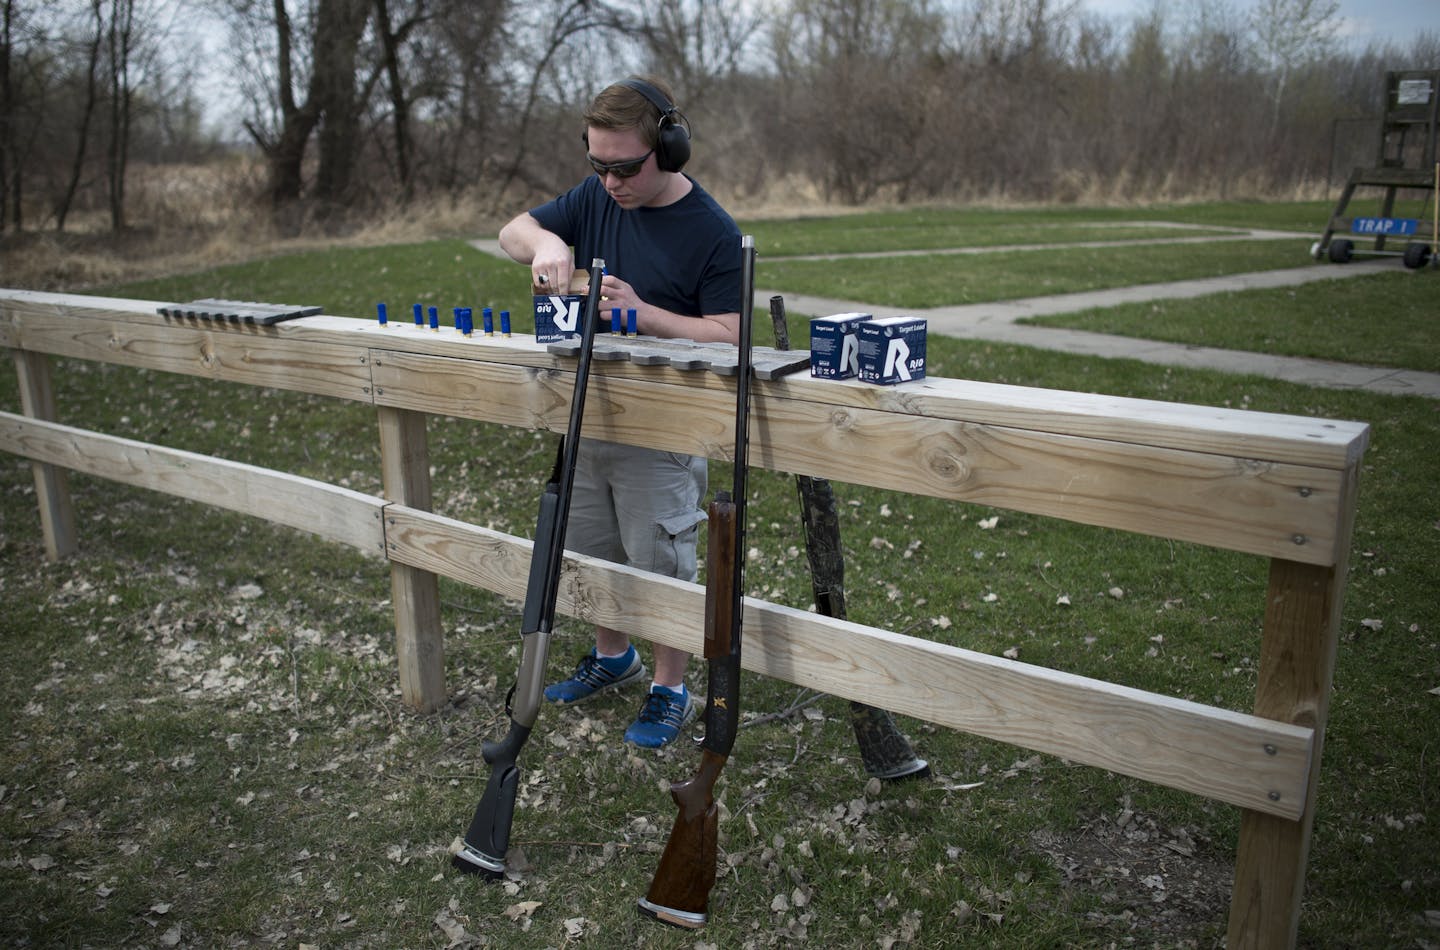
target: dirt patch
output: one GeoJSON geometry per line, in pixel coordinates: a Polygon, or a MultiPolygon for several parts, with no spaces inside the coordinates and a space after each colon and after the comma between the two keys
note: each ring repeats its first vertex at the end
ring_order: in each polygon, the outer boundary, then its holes
{"type": "Polygon", "coordinates": [[[1099,904],[1086,912],[1090,921],[1111,931],[1118,924],[1132,931],[1137,945],[1177,947],[1222,947],[1233,878],[1233,859],[1190,826],[1163,827],[1153,817],[1134,811],[1127,799],[1116,813],[1086,819],[1077,833],[1061,834],[1045,829],[1031,837],[1037,849],[1045,853],[1061,873],[1064,886],[1087,898],[1085,905],[1099,904]]]}

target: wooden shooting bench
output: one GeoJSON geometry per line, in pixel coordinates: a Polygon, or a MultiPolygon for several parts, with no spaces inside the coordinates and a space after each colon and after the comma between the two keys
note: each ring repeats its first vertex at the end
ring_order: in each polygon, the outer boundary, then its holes
{"type": "MultiPolygon", "coordinates": [[[[1037,514],[1259,555],[1270,562],[1254,711],[1246,715],[746,598],[746,669],[883,709],[1230,803],[1243,809],[1228,935],[1231,947],[1288,947],[1296,938],[1354,515],[1358,473],[1370,432],[1364,424],[938,378],[892,387],[812,379],[801,373],[754,381],[750,452],[752,466],[1037,514]]],[[[67,469],[161,491],[299,528],[385,559],[391,569],[401,693],[414,710],[434,710],[445,701],[438,575],[522,600],[531,542],[432,513],[425,416],[439,414],[534,429],[565,430],[575,363],[528,338],[471,338],[337,316],[302,316],[275,322],[161,315],[162,302],[0,290],[0,345],[14,351],[23,413],[0,413],[0,449],[33,460],[45,544],[52,559],[78,549],[65,478],[67,469]],[[51,356],[125,365],[372,403],[378,414],[384,497],[288,474],[64,425],[55,418],[51,356]]],[[[584,430],[594,437],[728,459],[733,449],[734,376],[604,359],[594,364],[584,430]]],[[[649,632],[656,642],[700,652],[704,588],[590,558],[567,556],[558,610],[584,621],[649,632]]]]}

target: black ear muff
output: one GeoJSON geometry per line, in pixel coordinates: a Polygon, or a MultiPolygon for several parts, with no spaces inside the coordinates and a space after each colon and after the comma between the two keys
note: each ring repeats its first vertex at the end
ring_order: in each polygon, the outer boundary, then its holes
{"type": "Polygon", "coordinates": [[[640,93],[659,110],[658,141],[655,149],[659,170],[678,173],[690,157],[691,149],[690,133],[687,119],[658,89],[649,83],[636,79],[626,79],[622,84],[640,93]]]}

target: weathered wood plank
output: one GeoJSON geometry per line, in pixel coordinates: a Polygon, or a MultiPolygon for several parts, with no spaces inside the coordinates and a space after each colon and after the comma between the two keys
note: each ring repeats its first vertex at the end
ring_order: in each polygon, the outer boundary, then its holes
{"type": "MultiPolygon", "coordinates": [[[[1343,473],[1331,470],[952,420],[776,397],[768,392],[755,396],[749,454],[756,466],[898,491],[970,502],[1302,562],[1327,564],[1335,558],[1343,473]]],[[[573,373],[393,352],[374,354],[375,399],[380,404],[563,432],[573,373]]],[[[718,390],[600,375],[592,378],[584,434],[607,440],[727,459],[733,451],[733,394],[718,390]]]]}
{"type": "MultiPolygon", "coordinates": [[[[757,383],[757,395],[993,425],[1262,460],[1348,470],[1368,445],[1369,429],[1363,423],[989,383],[933,376],[901,386],[881,387],[851,381],[817,380],[800,373],[757,383]]],[[[323,315],[296,319],[265,330],[296,343],[382,348],[552,369],[573,368],[573,360],[551,354],[530,335],[463,338],[449,328],[435,334],[396,320],[382,328],[373,320],[323,315]]],[[[0,289],[0,311],[22,328],[38,316],[94,319],[166,327],[169,323],[153,311],[160,302],[0,289]]],[[[661,381],[724,391],[729,381],[713,376],[621,362],[595,364],[597,375],[661,381]]],[[[49,352],[40,343],[28,344],[17,330],[10,344],[49,352]]],[[[216,330],[245,336],[262,330],[241,325],[216,330]]]]}
{"type": "Polygon", "coordinates": [[[275,327],[179,320],[158,323],[82,316],[29,313],[20,317],[18,343],[26,350],[63,356],[356,400],[368,400],[368,369],[364,364],[366,348],[332,344],[310,343],[301,346],[281,336],[275,327]]]}
{"type": "Polygon", "coordinates": [[[383,499],[307,478],[246,464],[0,412],[0,449],[75,471],[200,502],[306,531],[377,557],[384,557],[383,532],[380,517],[383,499]]]}
{"type": "MultiPolygon", "coordinates": [[[[1248,808],[1242,812],[1227,942],[1230,948],[1293,947],[1296,943],[1306,872],[1343,605],[1348,556],[1331,566],[1307,565],[1276,559],[1271,565],[1256,692],[1255,715],[1312,729],[1315,737],[1306,797],[1299,820],[1279,820],[1273,815],[1248,808]]],[[[1347,508],[1353,512],[1358,478],[1351,477],[1347,508]]],[[[1344,548],[1349,549],[1348,519],[1344,548]]]]}
{"type": "MultiPolygon", "coordinates": [[[[755,672],[957,729],[1291,819],[1299,815],[1306,793],[1310,761],[1311,730],[1021,663],[746,598],[744,667],[755,672]]],[[[598,560],[567,553],[556,608],[566,615],[620,629],[639,630],[656,642],[694,652],[703,649],[704,587],[598,560]]],[[[390,557],[519,600],[532,545],[528,541],[422,511],[393,506],[386,511],[390,557]]]]}
{"type": "Polygon", "coordinates": [[[876,386],[852,380],[815,380],[791,375],[772,384],[778,390],[789,387],[805,398],[815,398],[814,388],[823,387],[823,401],[841,405],[1107,440],[1342,470],[1350,468],[1368,446],[1369,428],[1365,423],[1097,394],[1043,389],[932,376],[899,386],[876,386]]]}
{"type": "MultiPolygon", "coordinates": [[[[73,509],[66,469],[44,461],[32,461],[32,469],[47,560],[56,561],[75,552],[78,546],[73,509]]],[[[23,414],[29,418],[50,422],[58,421],[50,361],[47,355],[17,350],[13,351],[23,414]]]]}
{"type": "MultiPolygon", "coordinates": [[[[445,704],[444,653],[438,582],[434,573],[391,559],[392,602],[396,626],[395,636],[402,700],[412,708],[422,712],[431,712],[445,704]]],[[[406,410],[383,407],[378,412],[384,492],[389,501],[426,511],[433,505],[425,415],[406,410]]],[[[385,521],[387,557],[393,544],[388,536],[391,523],[388,517],[385,521]]]]}

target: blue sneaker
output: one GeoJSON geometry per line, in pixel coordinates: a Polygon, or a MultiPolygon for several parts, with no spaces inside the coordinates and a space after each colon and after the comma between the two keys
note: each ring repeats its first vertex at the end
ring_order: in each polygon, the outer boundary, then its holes
{"type": "Polygon", "coordinates": [[[662,687],[652,687],[652,691],[647,695],[637,719],[625,732],[624,740],[638,746],[648,748],[660,748],[674,740],[682,728],[696,717],[697,707],[692,694],[682,686],[679,694],[662,687]]]}
{"type": "Polygon", "coordinates": [[[633,644],[622,657],[602,659],[597,657],[593,648],[586,656],[582,657],[570,678],[548,686],[544,690],[544,698],[552,703],[570,704],[589,699],[605,691],[618,688],[646,676],[647,672],[633,644]]]}

